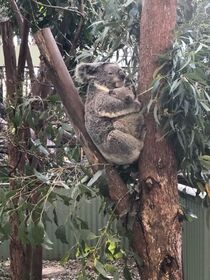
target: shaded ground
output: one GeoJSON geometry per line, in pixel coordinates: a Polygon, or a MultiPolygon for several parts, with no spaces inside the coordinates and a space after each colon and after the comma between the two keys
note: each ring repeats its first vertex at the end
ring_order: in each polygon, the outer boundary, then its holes
{"type": "MultiPolygon", "coordinates": [[[[66,267],[61,266],[59,262],[55,261],[44,261],[43,266],[43,280],[76,280],[78,279],[78,275],[81,271],[81,265],[78,261],[74,260],[70,260],[65,266],[66,267]]],[[[7,262],[1,262],[0,269],[0,280],[8,280],[10,279],[9,274],[9,261],[5,261],[7,262]]],[[[136,280],[139,279],[138,273],[135,264],[131,262],[127,264],[132,274],[132,280],[136,280]]],[[[120,273],[120,280],[124,280],[123,274],[123,270],[124,266],[122,261],[116,261],[118,262],[114,262],[114,265],[120,273]]],[[[86,272],[90,277],[90,280],[93,279],[97,279],[97,276],[94,271],[90,263],[90,265],[86,272]]]]}

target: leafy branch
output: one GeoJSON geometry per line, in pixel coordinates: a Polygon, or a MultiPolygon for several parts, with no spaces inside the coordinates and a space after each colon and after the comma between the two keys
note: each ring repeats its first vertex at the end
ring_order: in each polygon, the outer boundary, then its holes
{"type": "Polygon", "coordinates": [[[202,23],[195,29],[185,26],[179,33],[172,49],[164,56],[159,58],[163,65],[155,72],[152,90],[153,95],[148,105],[148,109],[153,108],[154,117],[158,125],[162,125],[163,135],[169,138],[173,145],[179,168],[182,173],[191,184],[196,184],[200,186],[199,182],[204,183],[209,180],[209,175],[206,171],[206,167],[202,165],[201,156],[209,153],[209,146],[210,136],[209,125],[210,103],[210,85],[209,81],[210,65],[209,61],[210,45],[208,35],[204,31],[202,23]]]}

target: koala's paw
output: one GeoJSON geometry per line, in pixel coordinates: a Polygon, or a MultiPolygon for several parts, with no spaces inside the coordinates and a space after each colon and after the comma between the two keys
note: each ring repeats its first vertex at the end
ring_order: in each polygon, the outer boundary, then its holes
{"type": "Polygon", "coordinates": [[[139,112],[140,111],[142,107],[140,102],[137,100],[135,100],[132,104],[134,108],[135,113],[136,112],[139,112]]]}

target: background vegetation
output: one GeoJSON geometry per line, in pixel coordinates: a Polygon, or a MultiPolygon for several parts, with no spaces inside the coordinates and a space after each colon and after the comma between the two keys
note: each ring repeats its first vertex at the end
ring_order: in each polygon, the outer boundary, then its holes
{"type": "MultiPolygon", "coordinates": [[[[81,233],[77,245],[76,256],[80,257],[85,267],[88,258],[93,259],[95,267],[99,274],[107,278],[111,273],[117,279],[118,271],[112,266],[102,266],[103,262],[127,255],[127,250],[121,243],[121,236],[125,237],[125,232],[120,224],[118,228],[118,233],[114,232],[111,225],[114,220],[114,205],[109,203],[106,185],[103,171],[99,171],[93,175],[82,149],[66,116],[56,91],[46,78],[47,85],[50,89],[48,95],[42,96],[26,95],[22,86],[21,101],[17,98],[14,103],[5,101],[9,130],[2,129],[2,135],[7,138],[9,142],[20,140],[15,137],[20,131],[20,127],[26,127],[30,132],[29,143],[17,146],[26,156],[23,174],[15,173],[17,189],[0,188],[0,228],[1,240],[9,239],[11,231],[10,217],[12,213],[17,212],[20,223],[17,235],[24,244],[40,245],[47,247],[52,246],[45,229],[45,223],[49,218],[47,213],[49,208],[53,208],[54,220],[57,226],[56,237],[66,244],[65,226],[59,224],[56,212],[57,201],[62,200],[65,205],[69,206],[69,217],[74,232],[81,233]],[[77,210],[81,201],[92,199],[99,195],[103,197],[101,211],[109,214],[108,224],[98,236],[91,232],[86,222],[77,217],[77,210]],[[60,187],[68,190],[68,195],[61,194],[60,187]],[[38,200],[34,201],[34,193],[38,194],[38,200]],[[96,241],[97,246],[93,246],[92,240],[96,241]]],[[[154,73],[154,80],[151,86],[153,95],[148,105],[144,110],[145,114],[152,109],[157,125],[162,127],[164,134],[173,144],[178,165],[179,174],[189,185],[198,187],[200,191],[208,190],[210,161],[209,130],[209,114],[210,110],[209,81],[210,68],[209,59],[210,39],[209,34],[209,10],[208,1],[191,1],[181,1],[178,10],[178,23],[173,48],[167,51],[165,55],[158,58],[163,65],[154,73]]],[[[50,1],[20,0],[16,2],[23,19],[31,23],[31,34],[41,28],[50,26],[70,73],[74,75],[75,65],[82,61],[90,62],[97,61],[115,61],[125,67],[128,77],[136,88],[138,65],[139,19],[141,11],[141,3],[133,0],[105,0],[97,2],[89,1],[50,1]]],[[[11,1],[0,1],[4,10],[1,15],[2,21],[6,17],[10,18],[13,24],[13,31],[16,36],[22,36],[14,9],[11,9],[11,1]]],[[[132,199],[136,200],[139,194],[136,179],[130,175],[134,170],[129,169],[119,170],[127,183],[128,191],[132,199]]],[[[1,182],[8,182],[11,171],[7,168],[1,168],[1,182]]],[[[129,227],[132,223],[132,211],[127,222],[127,234],[126,239],[130,237],[129,227]]],[[[124,272],[126,279],[130,279],[130,274],[126,265],[124,272]]],[[[66,261],[71,254],[71,249],[64,258],[66,261]]],[[[85,269],[82,273],[81,279],[86,279],[85,269]]],[[[80,88],[81,94],[84,93],[84,88],[80,88]]],[[[209,200],[208,195],[206,199],[207,205],[209,200]]],[[[140,94],[145,94],[139,89],[140,94]]]]}

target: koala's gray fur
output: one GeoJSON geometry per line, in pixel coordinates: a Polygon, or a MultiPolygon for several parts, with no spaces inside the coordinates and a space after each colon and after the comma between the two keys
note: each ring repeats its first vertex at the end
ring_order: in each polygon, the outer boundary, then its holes
{"type": "Polygon", "coordinates": [[[121,165],[130,164],[137,160],[143,147],[143,143],[145,135],[144,120],[142,113],[140,112],[141,108],[140,102],[136,100],[132,90],[124,86],[125,75],[122,70],[118,65],[110,63],[82,63],[77,66],[75,74],[79,82],[88,83],[88,89],[85,107],[85,125],[88,133],[95,144],[104,157],[110,162],[121,165]]]}

